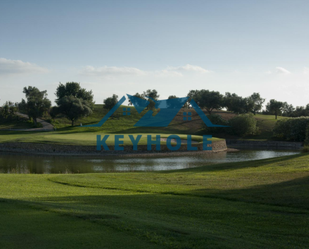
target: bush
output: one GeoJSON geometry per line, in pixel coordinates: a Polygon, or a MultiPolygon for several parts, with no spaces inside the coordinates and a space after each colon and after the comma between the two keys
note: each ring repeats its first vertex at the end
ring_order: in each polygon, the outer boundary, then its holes
{"type": "Polygon", "coordinates": [[[306,138],[306,131],[307,127],[309,124],[309,118],[307,117],[301,117],[297,118],[291,118],[278,121],[277,122],[273,131],[275,137],[280,138],[285,140],[294,141],[304,142],[306,138]]]}
{"type": "MultiPolygon", "coordinates": [[[[211,124],[222,125],[229,125],[228,121],[224,119],[219,115],[215,114],[211,114],[213,115],[207,115],[208,119],[213,123],[211,124]]],[[[204,130],[205,132],[210,134],[219,133],[225,132],[225,128],[219,127],[209,127],[205,125],[207,124],[203,124],[204,126],[204,130]]]]}
{"type": "Polygon", "coordinates": [[[241,136],[245,136],[251,134],[255,134],[257,130],[257,126],[256,125],[257,121],[256,120],[253,116],[253,114],[246,114],[242,115],[239,115],[229,120],[229,125],[231,126],[228,130],[230,134],[241,136]]]}
{"type": "Polygon", "coordinates": [[[308,146],[309,149],[309,124],[307,124],[306,131],[306,138],[304,142],[304,144],[308,146]]]}
{"type": "Polygon", "coordinates": [[[302,149],[303,154],[304,153],[308,153],[309,151],[309,146],[304,146],[302,149]]]}

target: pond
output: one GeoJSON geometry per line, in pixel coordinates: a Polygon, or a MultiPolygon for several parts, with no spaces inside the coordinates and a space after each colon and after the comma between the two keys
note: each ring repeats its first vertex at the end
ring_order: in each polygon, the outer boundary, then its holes
{"type": "Polygon", "coordinates": [[[139,171],[149,171],[172,170],[197,167],[212,164],[227,162],[236,162],[277,157],[300,153],[299,151],[261,150],[242,150],[237,152],[225,152],[213,153],[195,154],[183,156],[165,157],[144,157],[140,158],[136,157],[120,157],[114,156],[106,157],[68,156],[29,155],[25,154],[9,153],[0,153],[0,173],[34,174],[68,173],[89,173],[112,172],[139,171]]]}

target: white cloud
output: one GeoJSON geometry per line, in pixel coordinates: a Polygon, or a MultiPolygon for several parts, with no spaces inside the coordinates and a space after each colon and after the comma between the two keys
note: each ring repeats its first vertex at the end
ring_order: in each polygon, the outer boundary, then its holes
{"type": "Polygon", "coordinates": [[[175,71],[173,71],[165,69],[166,70],[162,70],[156,71],[154,72],[155,76],[164,77],[170,77],[168,76],[175,77],[182,77],[183,75],[182,73],[175,71]]]}
{"type": "Polygon", "coordinates": [[[185,66],[173,67],[168,67],[168,69],[166,70],[173,71],[180,71],[184,72],[184,71],[188,72],[192,71],[190,72],[206,73],[209,73],[210,71],[203,68],[199,66],[187,64],[185,66]]]}
{"type": "Polygon", "coordinates": [[[106,76],[117,75],[145,75],[145,72],[137,68],[127,67],[109,67],[105,66],[103,67],[95,68],[91,66],[88,66],[82,70],[82,74],[92,75],[97,76],[103,76],[108,75],[106,76]]]}
{"type": "Polygon", "coordinates": [[[20,60],[13,60],[2,58],[0,58],[0,75],[7,75],[18,74],[37,73],[44,73],[48,72],[48,70],[44,68],[38,66],[34,64],[28,62],[24,62],[20,60]]]}
{"type": "Polygon", "coordinates": [[[309,68],[305,67],[303,71],[303,74],[308,75],[309,75],[309,68]]]}
{"type": "Polygon", "coordinates": [[[276,69],[275,73],[278,74],[290,74],[290,72],[284,68],[282,67],[276,67],[276,69]]]}
{"type": "Polygon", "coordinates": [[[193,65],[188,64],[184,66],[174,67],[166,67],[168,68],[162,70],[148,71],[144,71],[140,69],[131,67],[112,67],[108,66],[100,67],[96,68],[92,66],[88,66],[82,69],[80,73],[84,75],[93,76],[123,76],[121,75],[130,76],[142,76],[144,75],[160,77],[182,77],[183,73],[190,72],[202,74],[211,72],[201,67],[193,65]]]}
{"type": "Polygon", "coordinates": [[[287,75],[292,73],[286,69],[282,67],[276,67],[274,71],[272,71],[270,70],[265,73],[268,75],[287,75]]]}

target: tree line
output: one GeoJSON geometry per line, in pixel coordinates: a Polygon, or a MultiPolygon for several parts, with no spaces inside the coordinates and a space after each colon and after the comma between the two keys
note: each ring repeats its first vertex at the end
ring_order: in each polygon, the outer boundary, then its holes
{"type": "MultiPolygon", "coordinates": [[[[8,117],[18,109],[22,112],[26,113],[33,121],[36,125],[37,118],[42,117],[44,113],[48,112],[53,119],[58,115],[61,114],[71,121],[72,127],[79,118],[91,115],[94,109],[95,102],[93,100],[93,95],[92,91],[81,87],[80,83],[74,82],[68,82],[65,84],[59,83],[55,93],[56,97],[56,106],[51,107],[51,102],[47,97],[47,91],[41,91],[37,88],[32,86],[24,87],[23,92],[26,97],[19,103],[6,102],[1,109],[1,116],[8,117]]],[[[309,104],[305,107],[294,107],[286,102],[282,102],[272,99],[266,104],[266,109],[262,112],[262,110],[265,99],[260,96],[260,94],[255,92],[247,97],[242,97],[234,93],[226,92],[224,96],[219,92],[202,89],[200,90],[190,90],[187,95],[189,98],[184,107],[190,109],[190,101],[193,100],[203,109],[207,111],[210,116],[214,110],[224,109],[237,114],[255,113],[271,114],[275,115],[275,119],[279,115],[291,117],[309,116],[309,104]]],[[[149,89],[140,93],[136,93],[134,96],[144,99],[147,99],[150,103],[146,109],[154,109],[156,100],[160,97],[156,89],[149,89]]],[[[104,105],[103,107],[110,110],[118,101],[118,96],[115,94],[103,100],[104,105]]],[[[168,99],[178,98],[174,95],[170,95],[168,99]]],[[[129,100],[129,105],[133,104],[129,100]]]]}

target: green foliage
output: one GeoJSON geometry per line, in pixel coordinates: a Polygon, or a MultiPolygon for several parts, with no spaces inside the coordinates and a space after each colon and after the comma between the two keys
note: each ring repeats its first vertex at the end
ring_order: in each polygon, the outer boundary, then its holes
{"type": "Polygon", "coordinates": [[[304,143],[305,145],[309,146],[309,124],[308,122],[306,129],[306,137],[304,143]]]}
{"type": "Polygon", "coordinates": [[[244,114],[236,116],[229,120],[228,121],[222,118],[220,115],[213,114],[207,116],[209,119],[213,124],[229,126],[229,127],[224,128],[220,127],[207,127],[204,123],[203,127],[204,127],[203,133],[212,134],[220,134],[224,133],[232,135],[243,136],[249,135],[256,134],[257,130],[258,130],[257,126],[257,122],[253,115],[254,114],[244,114]]]}
{"type": "MultiPolygon", "coordinates": [[[[146,109],[154,110],[155,108],[155,101],[159,99],[159,97],[158,93],[154,88],[153,90],[149,89],[148,90],[143,92],[142,94],[138,93],[137,93],[134,95],[133,96],[143,99],[145,99],[149,101],[149,104],[146,109]]],[[[129,105],[132,105],[131,101],[129,99],[129,105]]],[[[171,96],[174,98],[176,98],[176,96],[174,95],[171,96]]]]}
{"type": "Polygon", "coordinates": [[[275,115],[275,119],[277,119],[277,116],[281,114],[283,110],[283,107],[286,105],[282,102],[278,101],[274,99],[272,99],[267,103],[266,107],[266,111],[270,114],[274,114],[275,115]]]}
{"type": "Polygon", "coordinates": [[[145,90],[141,96],[145,99],[146,99],[150,102],[148,106],[147,105],[147,109],[154,110],[155,108],[155,101],[159,99],[160,95],[158,93],[155,89],[151,90],[152,89],[148,89],[146,92],[145,90]]]}
{"type": "Polygon", "coordinates": [[[48,111],[51,105],[51,101],[47,98],[47,91],[40,91],[38,88],[30,86],[28,88],[24,87],[23,93],[25,93],[27,101],[26,102],[23,98],[21,102],[18,106],[20,110],[28,114],[29,118],[33,119],[35,126],[37,123],[37,118],[38,118],[42,117],[44,113],[48,111]]]}
{"type": "MultiPolygon", "coordinates": [[[[214,114],[210,114],[212,115],[207,115],[208,119],[214,124],[219,125],[224,125],[228,126],[229,124],[229,122],[221,117],[220,115],[214,114]]],[[[229,128],[215,127],[211,127],[205,126],[207,125],[203,123],[204,133],[209,134],[223,133],[228,131],[229,128]]]]}
{"type": "Polygon", "coordinates": [[[203,90],[191,90],[188,94],[187,96],[190,97],[189,101],[192,99],[198,104],[201,109],[205,108],[210,115],[214,109],[221,109],[223,106],[223,96],[218,92],[201,89],[203,90]]]}
{"type": "Polygon", "coordinates": [[[309,154],[297,155],[246,162],[228,163],[176,171],[79,174],[0,174],[0,231],[1,237],[0,248],[44,248],[118,248],[177,248],[181,249],[190,248],[202,249],[207,248],[281,248],[285,249],[296,248],[307,248],[309,243],[308,228],[309,189],[308,172],[309,154]]]}
{"type": "Polygon", "coordinates": [[[81,117],[90,115],[92,112],[89,102],[80,98],[77,98],[71,95],[69,96],[65,96],[60,99],[57,103],[59,105],[57,110],[59,111],[57,112],[64,114],[68,119],[72,121],[72,126],[74,126],[74,122],[79,118],[81,117]]]}
{"type": "Polygon", "coordinates": [[[252,114],[242,114],[244,115],[239,115],[229,120],[229,125],[231,126],[228,130],[230,134],[232,134],[240,136],[245,136],[250,134],[254,134],[257,130],[257,126],[256,125],[257,121],[256,120],[253,116],[252,114]]]}
{"type": "Polygon", "coordinates": [[[309,123],[309,118],[307,117],[301,117],[297,118],[293,118],[285,119],[277,121],[277,122],[273,131],[275,137],[286,140],[304,142],[306,138],[306,130],[309,123]]]}
{"type": "Polygon", "coordinates": [[[224,104],[223,104],[227,109],[229,111],[239,114],[247,113],[252,111],[254,107],[254,102],[252,99],[248,98],[243,98],[234,93],[232,94],[228,92],[226,92],[224,98],[224,104]]]}
{"type": "Polygon", "coordinates": [[[89,116],[94,108],[93,95],[91,90],[89,91],[81,87],[79,83],[73,82],[67,82],[64,86],[61,82],[57,88],[56,93],[57,98],[56,102],[58,107],[53,107],[51,111],[50,110],[50,115],[54,118],[59,114],[63,114],[71,121],[71,125],[74,126],[75,121],[82,117],[89,116]]]}
{"type": "Polygon", "coordinates": [[[304,146],[302,149],[303,154],[304,153],[308,153],[309,151],[309,146],[304,146]]]}
{"type": "Polygon", "coordinates": [[[0,114],[1,114],[2,118],[2,119],[7,120],[11,120],[15,115],[15,113],[18,109],[18,105],[16,102],[14,105],[14,103],[10,101],[6,101],[4,105],[2,106],[0,114]]]}
{"type": "Polygon", "coordinates": [[[112,97],[109,97],[107,98],[103,101],[104,105],[103,107],[108,110],[110,110],[117,104],[118,100],[118,96],[115,94],[114,93],[112,97]]]}
{"type": "MultiPolygon", "coordinates": [[[[295,107],[294,109],[293,105],[289,104],[286,102],[283,103],[282,111],[282,115],[285,116],[291,116],[295,115],[293,114],[295,111],[295,107]]],[[[304,115],[298,115],[301,116],[306,116],[304,115]]]]}
{"type": "Polygon", "coordinates": [[[261,110],[264,102],[265,102],[265,99],[261,98],[261,97],[259,93],[254,93],[247,99],[252,103],[252,107],[250,111],[255,115],[256,113],[257,112],[261,110]]]}

